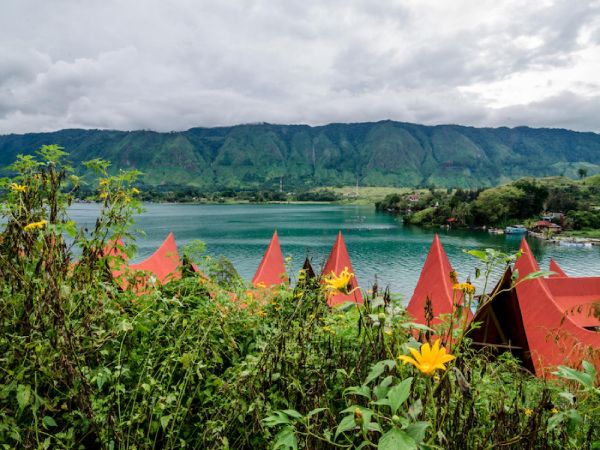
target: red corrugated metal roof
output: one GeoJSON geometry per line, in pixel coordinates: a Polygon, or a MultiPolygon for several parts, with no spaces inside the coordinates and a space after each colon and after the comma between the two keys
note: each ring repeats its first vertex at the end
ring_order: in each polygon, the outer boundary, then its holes
{"type": "Polygon", "coordinates": [[[555,272],[555,274],[549,276],[552,278],[553,277],[567,277],[567,275],[562,269],[555,261],[553,258],[551,258],[549,268],[550,271],[555,272]]]}
{"type": "MultiPolygon", "coordinates": [[[[564,364],[576,367],[585,359],[591,360],[596,366],[600,368],[600,361],[598,353],[600,346],[600,334],[594,331],[587,330],[579,325],[565,310],[568,303],[574,301],[580,292],[576,292],[569,299],[554,295],[560,292],[566,292],[573,288],[572,283],[575,278],[557,278],[547,279],[539,277],[522,282],[517,284],[516,289],[529,347],[536,372],[539,376],[544,376],[550,373],[556,366],[564,364]]],[[[530,273],[538,271],[539,267],[525,239],[521,243],[522,254],[515,264],[515,269],[519,273],[519,281],[530,273]]],[[[586,300],[581,296],[578,300],[586,300]]]]}
{"type": "MultiPolygon", "coordinates": [[[[434,238],[412,297],[407,307],[407,310],[417,323],[426,324],[425,311],[426,300],[430,299],[434,317],[433,324],[440,323],[438,316],[441,314],[450,314],[453,310],[453,303],[462,303],[462,293],[459,291],[454,291],[450,275],[453,270],[437,233],[434,238]]],[[[471,319],[472,315],[471,311],[467,311],[468,318],[471,319]]]]}
{"type": "MultiPolygon", "coordinates": [[[[348,252],[341,231],[340,231],[332,248],[331,252],[323,269],[322,275],[324,276],[333,273],[337,276],[346,268],[347,268],[349,272],[354,273],[348,252]]],[[[341,304],[345,302],[363,303],[363,298],[360,289],[356,289],[353,293],[348,295],[341,293],[337,293],[329,297],[328,303],[329,307],[341,304]]],[[[358,287],[356,276],[352,276],[350,283],[351,289],[354,289],[358,287]]]]}
{"type": "Polygon", "coordinates": [[[262,287],[262,286],[266,287],[280,284],[288,281],[284,261],[279,242],[277,231],[275,231],[273,235],[266,251],[252,280],[253,285],[262,287]]]}
{"type": "Polygon", "coordinates": [[[181,262],[173,233],[171,232],[156,251],[148,258],[138,263],[129,265],[129,270],[145,271],[150,273],[155,277],[157,281],[163,284],[169,281],[181,278],[181,262]]]}

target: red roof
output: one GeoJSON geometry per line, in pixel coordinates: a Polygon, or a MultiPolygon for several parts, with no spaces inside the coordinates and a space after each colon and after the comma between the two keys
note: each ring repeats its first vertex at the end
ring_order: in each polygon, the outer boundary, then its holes
{"type": "Polygon", "coordinates": [[[562,269],[555,261],[553,258],[551,258],[549,268],[550,271],[555,272],[555,274],[549,276],[552,278],[555,277],[567,277],[567,275],[562,269]]]}
{"type": "Polygon", "coordinates": [[[560,226],[552,222],[545,220],[541,220],[536,222],[535,222],[533,226],[535,227],[554,228],[560,228],[560,226]]]}
{"type": "MultiPolygon", "coordinates": [[[[354,273],[348,252],[341,231],[340,231],[325,265],[322,272],[322,276],[323,276],[333,273],[338,276],[346,267],[350,273],[354,273]]],[[[330,307],[341,304],[345,302],[353,302],[359,304],[363,304],[363,298],[360,289],[356,289],[352,294],[337,293],[329,298],[327,302],[330,307]]],[[[358,288],[358,283],[356,278],[354,275],[350,281],[350,285],[351,289],[358,288]]]]}
{"type": "MultiPolygon", "coordinates": [[[[450,314],[453,310],[453,303],[462,303],[462,293],[458,291],[454,291],[450,275],[453,270],[437,233],[434,238],[412,297],[407,307],[407,310],[417,323],[426,324],[425,311],[426,300],[430,299],[434,318],[432,324],[440,323],[438,316],[441,314],[450,314]]],[[[472,311],[466,311],[469,321],[472,317],[472,311]]]]}
{"type": "MultiPolygon", "coordinates": [[[[577,367],[584,358],[593,362],[597,368],[600,367],[600,357],[597,352],[600,347],[600,334],[583,328],[588,325],[600,325],[592,316],[585,319],[578,314],[572,314],[570,310],[575,304],[589,304],[590,296],[596,299],[600,298],[600,279],[572,278],[554,278],[546,279],[541,277],[517,283],[516,290],[533,363],[537,374],[543,376],[549,373],[558,365],[565,364],[577,367]]],[[[539,267],[525,239],[521,243],[522,254],[515,264],[520,280],[529,274],[538,271],[539,267]]]]}
{"type": "Polygon", "coordinates": [[[287,282],[287,278],[283,255],[282,254],[279,242],[277,231],[275,231],[267,249],[252,280],[252,284],[256,286],[260,284],[265,286],[271,286],[280,284],[283,282],[287,282]]]}
{"type": "Polygon", "coordinates": [[[130,270],[145,271],[151,273],[161,285],[171,280],[181,278],[181,262],[177,248],[176,242],[173,233],[171,232],[156,251],[148,258],[136,264],[129,265],[130,270]]]}

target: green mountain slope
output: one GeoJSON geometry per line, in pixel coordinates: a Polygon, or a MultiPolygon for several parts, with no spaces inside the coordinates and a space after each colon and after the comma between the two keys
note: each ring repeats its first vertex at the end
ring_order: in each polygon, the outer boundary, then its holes
{"type": "Polygon", "coordinates": [[[586,167],[590,176],[600,170],[600,135],[559,129],[503,128],[476,128],[453,125],[427,126],[389,121],[375,123],[333,124],[322,126],[256,124],[213,128],[195,128],[181,132],[162,133],[147,131],[78,130],[72,129],[48,133],[0,136],[0,168],[10,164],[19,153],[30,153],[44,144],[59,144],[69,152],[74,163],[98,157],[110,160],[114,168],[139,169],[144,173],[143,181],[151,185],[191,185],[207,189],[277,187],[282,179],[286,188],[319,186],[352,185],[358,181],[361,185],[380,186],[412,186],[433,184],[446,187],[478,187],[489,186],[524,176],[576,175],[578,167],[586,167]]]}

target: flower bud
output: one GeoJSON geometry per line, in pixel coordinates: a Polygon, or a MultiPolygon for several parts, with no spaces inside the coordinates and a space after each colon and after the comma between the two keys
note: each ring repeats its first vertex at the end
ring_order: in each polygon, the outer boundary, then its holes
{"type": "Polygon", "coordinates": [[[386,317],[385,313],[382,312],[378,314],[378,319],[380,323],[381,324],[383,325],[385,323],[386,317]]]}
{"type": "Polygon", "coordinates": [[[362,426],[363,422],[363,418],[362,411],[359,409],[361,408],[355,408],[354,413],[354,420],[357,426],[362,426]]]}

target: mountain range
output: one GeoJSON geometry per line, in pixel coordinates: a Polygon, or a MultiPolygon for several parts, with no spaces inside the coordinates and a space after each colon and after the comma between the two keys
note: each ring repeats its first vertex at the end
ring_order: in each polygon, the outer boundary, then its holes
{"type": "Polygon", "coordinates": [[[127,131],[68,129],[46,133],[13,134],[0,136],[0,168],[12,163],[18,153],[30,154],[44,144],[57,144],[65,148],[73,164],[99,157],[110,161],[113,169],[138,169],[144,173],[142,179],[145,184],[155,186],[193,186],[203,189],[252,189],[279,188],[280,184],[286,189],[359,184],[363,186],[426,186],[474,188],[495,185],[525,176],[544,176],[561,175],[575,177],[582,166],[589,175],[600,172],[600,134],[560,129],[508,128],[478,128],[453,125],[430,126],[390,121],[371,123],[330,124],[322,126],[254,124],[209,128],[193,128],[182,132],[127,131]]]}

